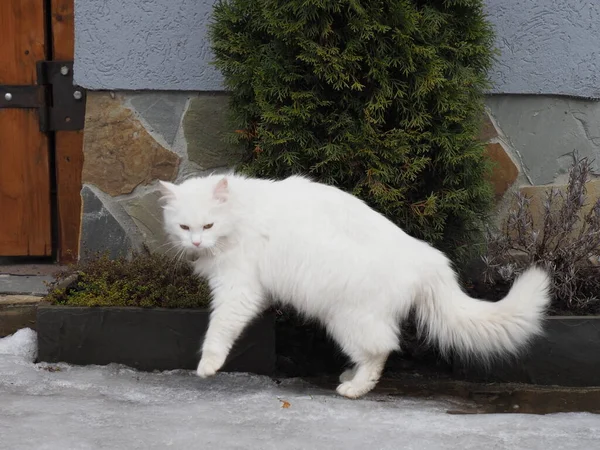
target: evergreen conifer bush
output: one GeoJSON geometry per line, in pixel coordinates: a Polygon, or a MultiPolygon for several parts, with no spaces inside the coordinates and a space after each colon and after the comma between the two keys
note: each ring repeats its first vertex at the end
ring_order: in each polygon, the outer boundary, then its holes
{"type": "Polygon", "coordinates": [[[247,148],[248,157],[241,169],[254,176],[280,178],[297,173],[307,174],[316,180],[335,185],[358,196],[413,235],[427,240],[460,257],[471,246],[491,203],[491,191],[487,178],[488,163],[483,146],[476,140],[483,111],[483,91],[487,82],[486,74],[492,61],[492,33],[482,10],[482,0],[223,0],[215,6],[211,35],[213,50],[231,96],[231,109],[236,131],[232,137],[247,148]]]}

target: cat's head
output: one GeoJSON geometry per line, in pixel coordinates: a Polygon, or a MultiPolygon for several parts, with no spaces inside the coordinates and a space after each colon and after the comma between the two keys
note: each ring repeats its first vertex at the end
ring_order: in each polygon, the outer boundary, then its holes
{"type": "Polygon", "coordinates": [[[164,209],[164,222],[165,230],[174,245],[192,252],[200,250],[210,251],[219,247],[223,242],[233,231],[233,223],[231,219],[229,200],[230,194],[228,179],[224,177],[209,176],[209,177],[188,179],[179,185],[161,181],[160,186],[163,195],[164,209]]]}

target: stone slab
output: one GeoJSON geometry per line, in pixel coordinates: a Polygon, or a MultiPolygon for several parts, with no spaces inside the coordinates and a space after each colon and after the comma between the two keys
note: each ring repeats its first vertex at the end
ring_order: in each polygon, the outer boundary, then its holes
{"type": "Polygon", "coordinates": [[[567,98],[532,96],[512,96],[502,95],[487,98],[486,103],[509,144],[521,157],[525,172],[534,185],[554,183],[557,178],[566,174],[573,161],[571,153],[576,150],[581,157],[589,157],[593,162],[593,169],[600,174],[600,103],[567,98]]]}
{"type": "Polygon", "coordinates": [[[111,213],[94,191],[88,186],[84,186],[81,193],[83,201],[82,232],[81,233],[81,257],[84,258],[91,256],[96,253],[104,253],[113,258],[121,256],[126,256],[131,252],[132,244],[127,232],[124,228],[111,213]]]}
{"type": "Polygon", "coordinates": [[[129,93],[131,104],[140,115],[152,128],[151,130],[161,135],[169,145],[173,146],[185,107],[190,96],[188,93],[174,92],[153,92],[151,93],[129,93]]]}
{"type": "Polygon", "coordinates": [[[133,220],[137,226],[143,237],[145,246],[152,251],[163,252],[167,252],[170,246],[166,245],[168,241],[163,228],[162,213],[162,208],[159,201],[162,195],[159,191],[152,191],[142,196],[127,200],[122,202],[123,207],[133,220]]]}
{"type": "Polygon", "coordinates": [[[16,306],[36,305],[42,301],[42,297],[33,295],[16,295],[8,294],[4,295],[0,294],[0,308],[16,306]]]}
{"type": "Polygon", "coordinates": [[[487,113],[484,114],[484,119],[482,123],[478,139],[483,142],[488,142],[490,139],[498,137],[498,133],[493,123],[487,113]]]}
{"type": "Polygon", "coordinates": [[[494,165],[491,176],[491,181],[496,199],[501,198],[517,179],[519,174],[519,170],[506,151],[500,143],[488,143],[486,146],[486,152],[489,158],[493,161],[494,165]]]}
{"type": "Polygon", "coordinates": [[[48,276],[13,275],[4,274],[0,274],[0,294],[34,295],[41,296],[46,295],[48,291],[46,284],[52,281],[54,277],[48,276]]]}
{"type": "Polygon", "coordinates": [[[65,267],[58,264],[48,263],[35,263],[19,261],[17,258],[4,258],[0,257],[0,274],[23,275],[52,275],[65,267]]]}
{"type": "Polygon", "coordinates": [[[231,166],[240,162],[243,154],[243,149],[227,144],[224,139],[227,132],[229,132],[227,116],[229,96],[222,94],[216,94],[204,93],[191,100],[183,121],[184,132],[187,143],[187,148],[189,160],[197,164],[201,169],[205,170],[231,166]]]}
{"type": "Polygon", "coordinates": [[[105,193],[115,196],[131,193],[137,186],[149,184],[158,179],[169,181],[176,179],[179,165],[179,157],[173,152],[159,144],[149,133],[131,110],[123,105],[123,99],[119,96],[114,97],[104,92],[93,92],[88,94],[86,106],[86,118],[84,140],[84,163],[82,177],[84,183],[95,185],[105,193]]]}

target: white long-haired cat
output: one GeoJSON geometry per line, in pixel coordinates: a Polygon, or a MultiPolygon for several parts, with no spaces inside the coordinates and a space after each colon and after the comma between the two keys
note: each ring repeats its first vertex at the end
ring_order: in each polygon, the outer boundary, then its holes
{"type": "Polygon", "coordinates": [[[360,397],[375,388],[389,353],[399,349],[400,324],[414,307],[420,329],[445,352],[453,348],[462,354],[487,359],[495,355],[514,354],[533,336],[541,332],[541,320],[549,299],[549,277],[544,271],[532,267],[518,279],[506,298],[496,303],[472,299],[461,290],[450,264],[444,254],[425,243],[412,237],[355,197],[338,189],[297,177],[276,181],[246,178],[236,175],[191,178],[178,185],[163,182],[165,229],[174,243],[196,254],[195,271],[208,279],[213,292],[212,312],[197,372],[200,377],[213,376],[223,365],[232,346],[245,327],[275,299],[322,323],[354,363],[354,367],[341,375],[337,393],[350,398],[360,397]]]}

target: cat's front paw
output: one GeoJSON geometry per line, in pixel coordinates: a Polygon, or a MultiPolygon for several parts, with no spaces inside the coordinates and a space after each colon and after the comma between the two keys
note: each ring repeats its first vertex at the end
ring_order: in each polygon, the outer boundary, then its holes
{"type": "Polygon", "coordinates": [[[197,369],[197,375],[202,378],[206,378],[215,375],[217,371],[221,368],[224,362],[223,358],[218,357],[215,355],[207,355],[202,357],[197,369]]]}

